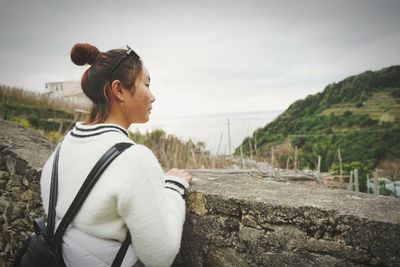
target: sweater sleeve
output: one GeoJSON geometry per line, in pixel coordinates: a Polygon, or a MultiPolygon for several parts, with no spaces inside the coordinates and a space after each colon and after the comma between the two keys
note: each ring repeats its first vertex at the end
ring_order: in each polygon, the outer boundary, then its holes
{"type": "Polygon", "coordinates": [[[184,192],[182,188],[187,188],[188,184],[180,177],[171,177],[165,178],[164,173],[155,156],[150,150],[143,146],[139,145],[135,146],[127,150],[127,154],[124,160],[128,160],[126,171],[133,174],[128,176],[127,180],[118,193],[118,212],[125,222],[131,234],[133,247],[136,255],[147,266],[170,266],[179,251],[180,247],[183,225],[185,218],[185,202],[182,196],[184,192]]]}

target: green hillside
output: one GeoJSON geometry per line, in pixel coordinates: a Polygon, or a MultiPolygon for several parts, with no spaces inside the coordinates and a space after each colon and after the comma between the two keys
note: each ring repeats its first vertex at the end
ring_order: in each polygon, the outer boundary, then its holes
{"type": "MultiPolygon", "coordinates": [[[[323,157],[322,169],[327,171],[335,160],[335,155],[338,147],[342,152],[342,157],[345,162],[352,162],[357,161],[365,163],[371,168],[376,166],[383,160],[400,159],[400,66],[393,66],[376,72],[368,71],[345,79],[341,82],[330,84],[320,93],[308,96],[304,99],[295,102],[275,120],[264,127],[255,131],[252,136],[245,139],[242,144],[243,151],[247,154],[253,153],[257,149],[258,155],[267,156],[272,146],[283,147],[281,146],[299,147],[302,166],[313,168],[318,154],[323,157]]],[[[234,153],[240,153],[239,146],[234,153]]]]}

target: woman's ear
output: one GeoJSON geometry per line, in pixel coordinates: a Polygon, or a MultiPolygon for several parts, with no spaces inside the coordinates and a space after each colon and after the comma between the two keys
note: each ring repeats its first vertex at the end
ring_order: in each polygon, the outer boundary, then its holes
{"type": "Polygon", "coordinates": [[[123,95],[123,89],[120,81],[118,80],[114,80],[111,85],[111,92],[114,97],[120,102],[124,102],[123,95]]]}

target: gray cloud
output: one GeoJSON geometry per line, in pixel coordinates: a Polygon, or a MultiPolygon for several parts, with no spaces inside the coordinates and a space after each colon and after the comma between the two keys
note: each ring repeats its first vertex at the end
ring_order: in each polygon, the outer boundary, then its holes
{"type": "Polygon", "coordinates": [[[0,13],[0,83],[41,90],[45,82],[79,78],[85,68],[73,65],[69,58],[69,51],[75,42],[90,42],[102,50],[123,47],[126,43],[132,45],[142,57],[152,76],[152,88],[158,96],[155,111],[175,115],[183,112],[187,114],[274,109],[283,109],[296,99],[322,90],[327,84],[370,69],[374,70],[400,63],[399,1],[345,0],[331,1],[312,0],[298,1],[121,1],[101,3],[97,1],[16,1],[3,1],[0,13]]]}

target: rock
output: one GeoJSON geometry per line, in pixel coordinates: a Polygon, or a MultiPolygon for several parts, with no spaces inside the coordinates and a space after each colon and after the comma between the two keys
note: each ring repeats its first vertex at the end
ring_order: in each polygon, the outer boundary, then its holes
{"type": "Polygon", "coordinates": [[[243,255],[239,255],[234,249],[230,248],[224,248],[213,247],[209,249],[209,253],[206,256],[205,261],[203,266],[209,266],[218,267],[227,266],[246,267],[250,266],[243,257],[243,255]]]}
{"type": "Polygon", "coordinates": [[[20,196],[20,197],[22,201],[31,202],[38,196],[38,193],[32,192],[34,191],[27,189],[29,190],[24,191],[20,196]]]}
{"type": "Polygon", "coordinates": [[[258,225],[254,217],[250,214],[244,214],[242,217],[242,221],[241,223],[245,226],[256,228],[258,227],[258,225]]]}
{"type": "Polygon", "coordinates": [[[239,238],[243,241],[251,241],[263,237],[264,233],[264,231],[263,230],[259,230],[252,228],[243,226],[243,227],[240,228],[239,233],[239,238]]]}
{"type": "Polygon", "coordinates": [[[5,171],[0,171],[0,179],[3,179],[9,176],[7,172],[5,171]]]}
{"type": "Polygon", "coordinates": [[[22,184],[26,186],[27,188],[29,185],[29,183],[27,178],[25,177],[23,177],[22,182],[22,184]]]}
{"type": "Polygon", "coordinates": [[[0,196],[0,211],[3,211],[0,213],[4,213],[5,209],[9,206],[9,203],[6,197],[4,196],[0,196]]]}
{"type": "Polygon", "coordinates": [[[14,175],[16,170],[16,166],[17,162],[15,158],[14,158],[9,155],[8,155],[4,157],[5,159],[5,163],[7,170],[10,174],[10,175],[14,175]]]}
{"type": "Polygon", "coordinates": [[[207,204],[203,194],[194,192],[196,193],[189,193],[187,199],[189,200],[188,203],[189,203],[188,208],[189,212],[193,213],[197,215],[202,216],[206,215],[208,213],[207,208],[207,204]]]}
{"type": "Polygon", "coordinates": [[[0,190],[5,190],[7,182],[7,180],[0,179],[0,190]]]}

